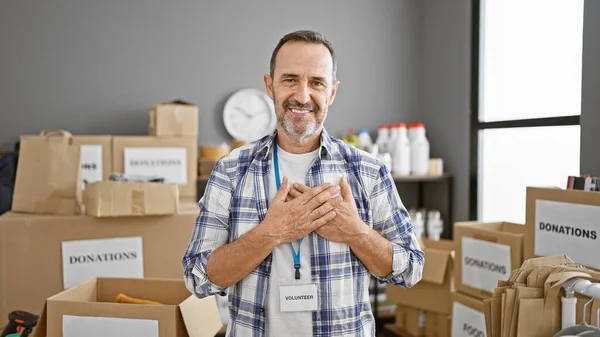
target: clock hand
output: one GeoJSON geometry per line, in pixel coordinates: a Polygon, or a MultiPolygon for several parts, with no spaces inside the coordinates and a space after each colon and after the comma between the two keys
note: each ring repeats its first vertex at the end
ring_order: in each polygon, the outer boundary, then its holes
{"type": "Polygon", "coordinates": [[[234,107],[247,117],[250,118],[252,118],[252,115],[247,112],[238,106],[234,107]]]}

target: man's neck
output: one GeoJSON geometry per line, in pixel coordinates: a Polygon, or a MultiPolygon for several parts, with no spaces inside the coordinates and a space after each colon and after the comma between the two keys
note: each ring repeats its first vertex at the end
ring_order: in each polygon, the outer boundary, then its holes
{"type": "Polygon", "coordinates": [[[278,130],[277,137],[277,142],[280,147],[285,151],[289,153],[295,154],[299,154],[308,153],[313,151],[319,148],[321,135],[322,130],[306,138],[297,139],[289,135],[283,130],[278,130]]]}

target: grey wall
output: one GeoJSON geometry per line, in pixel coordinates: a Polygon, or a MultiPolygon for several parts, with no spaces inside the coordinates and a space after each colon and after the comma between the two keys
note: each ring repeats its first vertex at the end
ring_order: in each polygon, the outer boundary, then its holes
{"type": "Polygon", "coordinates": [[[600,176],[600,103],[600,67],[598,63],[600,59],[600,2],[593,0],[586,0],[584,6],[584,25],[583,46],[582,99],[581,124],[581,164],[580,168],[581,174],[591,174],[600,176]]]}
{"type": "Polygon", "coordinates": [[[470,97],[471,5],[471,0],[446,1],[442,0],[428,0],[420,2],[422,17],[420,28],[421,55],[420,98],[422,118],[426,124],[427,133],[431,146],[431,156],[444,158],[444,170],[454,174],[454,219],[458,221],[469,219],[469,157],[470,97]]]}
{"type": "Polygon", "coordinates": [[[309,28],[321,31],[331,40],[339,56],[340,91],[325,124],[330,132],[339,136],[349,127],[367,127],[374,131],[379,124],[413,119],[418,114],[419,14],[418,1],[379,0],[375,6],[372,1],[291,1],[287,0],[249,1],[204,1],[182,0],[168,2],[155,0],[53,1],[5,0],[0,2],[0,147],[10,149],[20,134],[35,133],[47,128],[64,128],[74,133],[145,134],[147,129],[147,109],[155,102],[184,97],[200,106],[201,143],[216,143],[230,139],[223,125],[221,114],[226,98],[238,89],[249,87],[264,89],[263,74],[268,72],[270,55],[279,38],[292,30],[309,28]]]}

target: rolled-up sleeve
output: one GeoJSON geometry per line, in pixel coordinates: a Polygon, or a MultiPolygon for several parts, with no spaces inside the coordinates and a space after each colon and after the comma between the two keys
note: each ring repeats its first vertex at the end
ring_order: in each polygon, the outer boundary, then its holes
{"type": "Polygon", "coordinates": [[[208,260],[215,249],[228,243],[229,223],[229,211],[232,195],[232,183],[220,159],[215,166],[209,178],[205,192],[199,203],[199,212],[189,244],[182,261],[184,272],[184,278],[187,289],[196,296],[200,298],[212,295],[226,296],[226,289],[211,282],[208,276],[207,269],[208,260]]]}
{"type": "Polygon", "coordinates": [[[371,194],[371,206],[373,210],[373,228],[390,241],[392,246],[393,256],[392,272],[388,275],[384,277],[373,275],[378,279],[383,282],[409,288],[418,283],[422,277],[424,262],[424,253],[419,244],[413,230],[413,226],[409,215],[401,200],[392,177],[387,168],[383,166],[380,170],[380,175],[371,194]]]}

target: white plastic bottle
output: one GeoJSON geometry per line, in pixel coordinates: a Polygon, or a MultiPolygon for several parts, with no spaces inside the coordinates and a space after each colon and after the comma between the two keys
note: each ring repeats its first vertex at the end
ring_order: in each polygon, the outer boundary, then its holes
{"type": "Polygon", "coordinates": [[[413,139],[411,143],[411,173],[414,175],[427,175],[429,171],[430,147],[429,143],[426,136],[425,127],[424,123],[415,123],[410,125],[410,129],[413,135],[413,139]]]}
{"type": "Polygon", "coordinates": [[[378,129],[378,134],[376,140],[376,144],[378,145],[379,151],[380,153],[387,152],[388,152],[388,147],[389,131],[389,127],[386,125],[380,125],[378,129]]]}
{"type": "Polygon", "coordinates": [[[387,167],[388,171],[392,172],[393,166],[392,158],[390,154],[387,152],[380,153],[378,155],[378,157],[385,165],[387,167]]]}
{"type": "Polygon", "coordinates": [[[443,232],[443,220],[441,219],[441,215],[439,211],[435,210],[429,210],[427,218],[427,235],[429,239],[436,240],[440,240],[441,236],[443,232]]]}
{"type": "Polygon", "coordinates": [[[405,123],[400,123],[396,125],[397,129],[397,135],[393,147],[392,161],[393,173],[397,175],[410,175],[411,171],[411,145],[408,138],[407,127],[405,123]]]}
{"type": "Polygon", "coordinates": [[[391,125],[390,130],[387,148],[389,152],[393,159],[394,148],[398,134],[399,130],[399,125],[402,123],[396,123],[391,125]]]}
{"type": "Polygon", "coordinates": [[[360,129],[358,135],[358,140],[359,148],[370,153],[372,150],[373,142],[371,138],[367,129],[360,129]]]}
{"type": "Polygon", "coordinates": [[[425,227],[425,222],[424,215],[421,211],[417,211],[414,215],[414,218],[412,218],[412,221],[414,233],[417,239],[418,239],[422,238],[424,233],[425,227]]]}

